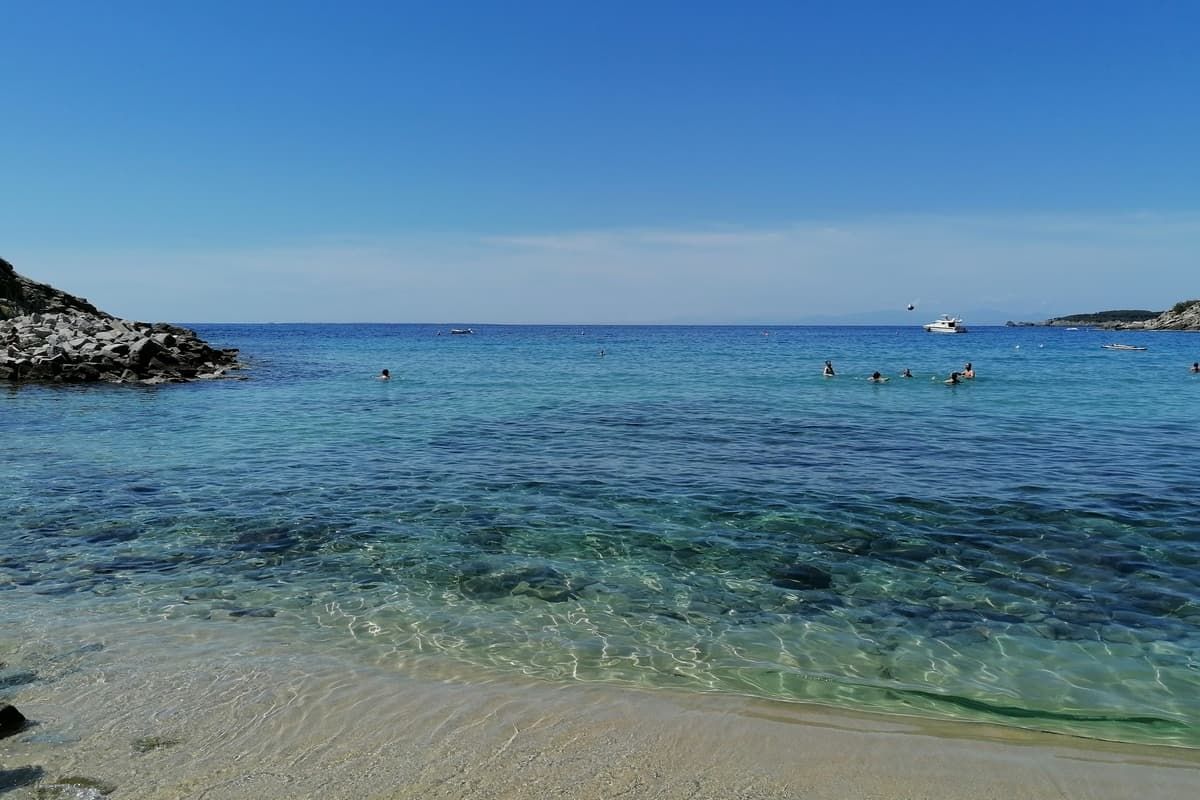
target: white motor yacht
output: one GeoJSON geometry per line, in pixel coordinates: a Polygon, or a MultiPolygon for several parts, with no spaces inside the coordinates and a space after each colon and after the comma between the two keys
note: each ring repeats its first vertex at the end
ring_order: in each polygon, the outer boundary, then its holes
{"type": "Polygon", "coordinates": [[[951,334],[967,332],[967,328],[961,324],[963,320],[943,314],[940,318],[923,326],[925,331],[933,333],[947,333],[951,334]]]}

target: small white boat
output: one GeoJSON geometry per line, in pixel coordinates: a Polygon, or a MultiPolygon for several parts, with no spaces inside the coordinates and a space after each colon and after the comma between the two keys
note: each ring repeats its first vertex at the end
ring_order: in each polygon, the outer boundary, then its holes
{"type": "Polygon", "coordinates": [[[1111,350],[1128,351],[1144,351],[1148,349],[1147,347],[1113,343],[1114,344],[1108,344],[1102,345],[1102,348],[1111,350]]]}
{"type": "Polygon", "coordinates": [[[923,326],[925,331],[933,333],[945,333],[954,334],[967,332],[967,328],[961,324],[962,320],[958,318],[947,315],[943,315],[936,320],[923,326]]]}
{"type": "Polygon", "coordinates": [[[474,333],[473,329],[468,328],[460,329],[451,329],[450,333],[454,335],[469,335],[474,333]]]}

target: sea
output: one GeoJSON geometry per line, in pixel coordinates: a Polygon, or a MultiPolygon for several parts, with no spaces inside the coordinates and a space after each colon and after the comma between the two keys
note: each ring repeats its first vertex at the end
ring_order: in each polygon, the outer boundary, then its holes
{"type": "Polygon", "coordinates": [[[11,656],[54,646],[55,630],[32,629],[27,620],[58,619],[141,631],[188,626],[275,636],[291,648],[403,671],[418,663],[560,686],[575,683],[732,695],[882,714],[973,721],[1123,742],[1200,748],[1200,380],[1188,367],[1200,358],[1200,333],[978,327],[959,335],[929,335],[919,327],[684,327],[471,325],[472,334],[451,335],[449,325],[192,325],[213,346],[240,348],[245,367],[235,379],[160,386],[3,386],[0,396],[0,701],[13,702],[35,675],[11,656]],[[955,386],[943,381],[969,361],[978,377],[955,386]],[[1111,342],[1145,346],[1139,351],[1107,351],[1111,342]]]}

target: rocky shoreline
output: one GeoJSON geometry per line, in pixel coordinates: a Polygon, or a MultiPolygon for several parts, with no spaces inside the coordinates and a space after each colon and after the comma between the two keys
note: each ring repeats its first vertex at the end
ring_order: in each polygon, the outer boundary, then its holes
{"type": "Polygon", "coordinates": [[[149,323],[124,320],[105,313],[85,300],[19,275],[9,263],[0,258],[0,381],[44,383],[75,383],[94,382],[156,384],[229,377],[230,372],[241,368],[237,349],[217,349],[208,345],[192,330],[164,323],[149,323]]]}
{"type": "Polygon", "coordinates": [[[1200,331],[1200,300],[1178,302],[1172,309],[1164,312],[1156,318],[1140,322],[1127,322],[1113,328],[1119,330],[1167,330],[1200,331]]]}
{"type": "Polygon", "coordinates": [[[214,349],[201,340],[193,331],[164,323],[133,322],[83,313],[64,312],[59,314],[32,314],[0,322],[0,380],[65,383],[95,382],[155,384],[225,377],[229,371],[239,368],[236,349],[214,349]]]}
{"type": "Polygon", "coordinates": [[[1007,322],[1007,327],[1085,327],[1101,330],[1155,330],[1200,331],[1200,300],[1188,300],[1176,304],[1173,308],[1155,315],[1154,312],[1146,312],[1145,319],[1094,319],[1108,315],[1128,315],[1134,312],[1101,312],[1097,314],[1053,318],[1040,322],[1007,322]]]}

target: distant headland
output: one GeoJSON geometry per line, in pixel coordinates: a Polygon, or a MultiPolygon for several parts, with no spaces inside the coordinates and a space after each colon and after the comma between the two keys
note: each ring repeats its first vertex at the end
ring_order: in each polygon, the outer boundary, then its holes
{"type": "Polygon", "coordinates": [[[1006,322],[1009,327],[1049,326],[1054,327],[1086,327],[1117,330],[1175,330],[1200,331],[1200,299],[1180,301],[1170,309],[1162,312],[1146,310],[1114,310],[1057,317],[1040,322],[1006,322]]]}
{"type": "Polygon", "coordinates": [[[86,300],[20,275],[10,263],[0,258],[0,379],[15,382],[56,383],[97,382],[155,384],[225,377],[230,370],[238,369],[237,349],[214,349],[198,337],[194,331],[168,324],[125,321],[100,310],[86,300]]]}

